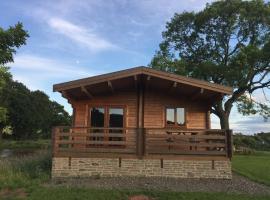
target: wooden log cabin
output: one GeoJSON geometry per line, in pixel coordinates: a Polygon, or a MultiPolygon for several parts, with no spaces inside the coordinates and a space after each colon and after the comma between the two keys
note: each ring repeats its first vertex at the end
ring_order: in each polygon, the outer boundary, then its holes
{"type": "Polygon", "coordinates": [[[232,88],[157,70],[146,67],[137,67],[129,69],[54,85],[53,90],[61,93],[73,107],[73,123],[71,127],[54,127],[52,136],[53,152],[52,177],[78,177],[101,176],[147,176],[193,178],[214,178],[231,179],[231,165],[232,147],[231,130],[223,130],[211,129],[210,116],[210,109],[213,104],[224,95],[232,94],[232,88]]]}

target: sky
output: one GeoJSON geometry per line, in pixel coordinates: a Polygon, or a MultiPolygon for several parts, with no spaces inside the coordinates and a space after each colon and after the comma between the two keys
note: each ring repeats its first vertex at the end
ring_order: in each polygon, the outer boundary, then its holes
{"type": "MultiPolygon", "coordinates": [[[[183,1],[177,0],[69,0],[44,0],[40,1],[32,0],[10,0],[8,1],[0,0],[0,27],[5,29],[19,21],[23,23],[30,36],[27,41],[27,45],[20,48],[15,56],[14,63],[9,64],[14,79],[23,83],[32,90],[41,90],[48,94],[50,98],[65,106],[65,109],[71,113],[71,107],[61,95],[52,91],[53,84],[110,72],[138,66],[148,65],[162,39],[161,34],[165,29],[166,22],[177,12],[178,13],[185,11],[198,11],[203,9],[208,1],[202,0],[187,0],[183,1]]],[[[231,115],[230,124],[234,132],[241,132],[247,134],[263,131],[270,131],[270,122],[265,122],[261,116],[241,116],[234,107],[231,115]]],[[[212,116],[212,128],[219,128],[219,121],[217,117],[212,116]]],[[[260,92],[257,92],[254,97],[258,100],[265,101],[264,95],[260,92]]]]}

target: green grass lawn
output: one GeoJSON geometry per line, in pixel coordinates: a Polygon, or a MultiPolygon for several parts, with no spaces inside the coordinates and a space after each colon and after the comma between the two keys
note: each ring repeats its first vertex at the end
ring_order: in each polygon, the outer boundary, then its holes
{"type": "Polygon", "coordinates": [[[41,200],[72,200],[76,199],[85,200],[83,199],[92,200],[128,200],[128,196],[138,195],[142,194],[156,200],[269,200],[269,197],[253,197],[245,195],[230,194],[220,193],[215,193],[185,192],[187,193],[179,192],[170,192],[148,191],[144,191],[110,190],[91,189],[79,188],[65,188],[61,187],[59,188],[40,188],[34,191],[30,194],[29,199],[34,200],[40,199],[41,200]]]}
{"type": "Polygon", "coordinates": [[[234,171],[239,174],[247,177],[250,179],[270,186],[270,152],[256,152],[255,154],[247,155],[234,155],[233,158],[232,163],[233,171],[234,171]]]}
{"type": "Polygon", "coordinates": [[[0,140],[0,150],[3,149],[38,149],[47,149],[49,148],[51,144],[51,140],[47,139],[41,139],[37,140],[0,140]]]}

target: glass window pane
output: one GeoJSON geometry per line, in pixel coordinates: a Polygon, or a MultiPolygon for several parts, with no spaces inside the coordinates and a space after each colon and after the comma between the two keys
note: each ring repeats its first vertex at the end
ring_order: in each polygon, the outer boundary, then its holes
{"type": "Polygon", "coordinates": [[[109,111],[109,127],[117,127],[122,128],[124,124],[124,119],[123,115],[124,113],[124,109],[122,108],[110,108],[109,111]]]}
{"type": "Polygon", "coordinates": [[[105,114],[104,108],[92,108],[91,111],[91,127],[104,127],[104,112],[105,114]]]}
{"type": "Polygon", "coordinates": [[[166,111],[166,124],[169,125],[175,124],[175,109],[171,108],[167,108],[166,111]]]}
{"type": "Polygon", "coordinates": [[[185,112],[184,108],[177,108],[176,113],[177,111],[177,123],[178,125],[182,125],[185,124],[185,112]]]}

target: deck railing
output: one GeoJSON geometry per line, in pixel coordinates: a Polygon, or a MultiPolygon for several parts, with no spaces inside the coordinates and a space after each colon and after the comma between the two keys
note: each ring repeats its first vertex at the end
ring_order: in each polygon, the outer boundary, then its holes
{"type": "Polygon", "coordinates": [[[232,150],[231,147],[232,143],[231,138],[232,134],[230,130],[217,130],[213,129],[203,130],[189,130],[169,129],[151,128],[147,129],[125,128],[101,128],[79,127],[55,127],[53,130],[53,152],[54,156],[60,155],[83,154],[97,153],[102,154],[110,153],[117,154],[128,154],[140,156],[157,155],[201,155],[222,156],[231,157],[232,150]],[[139,136],[143,133],[143,137],[139,136]]]}
{"type": "Polygon", "coordinates": [[[100,128],[78,127],[55,127],[53,131],[53,152],[54,154],[62,152],[71,153],[127,153],[136,154],[136,129],[126,128],[100,128]]]}
{"type": "Polygon", "coordinates": [[[146,141],[145,145],[146,149],[146,154],[163,154],[186,155],[215,155],[230,156],[227,152],[229,148],[227,141],[228,137],[225,135],[231,134],[223,130],[166,130],[164,135],[164,129],[146,129],[146,141]]]}

